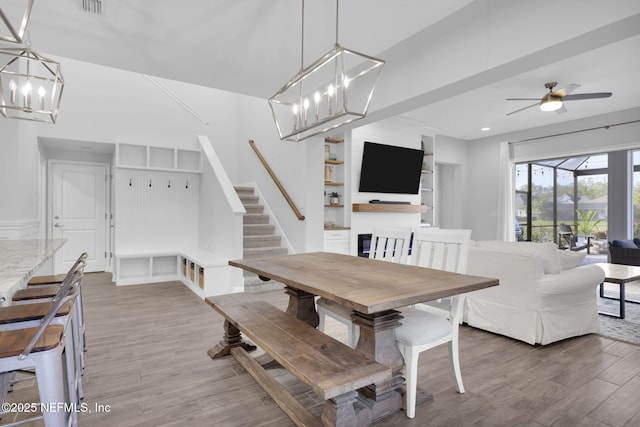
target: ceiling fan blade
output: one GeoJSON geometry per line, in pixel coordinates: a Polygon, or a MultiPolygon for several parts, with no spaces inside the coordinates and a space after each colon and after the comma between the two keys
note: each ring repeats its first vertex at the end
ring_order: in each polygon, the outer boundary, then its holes
{"type": "Polygon", "coordinates": [[[540,104],[540,102],[536,102],[536,103],[530,105],[517,110],[511,112],[505,115],[507,115],[508,116],[516,113],[530,108],[536,106],[540,104]]]}
{"type": "Polygon", "coordinates": [[[569,94],[582,85],[579,84],[570,84],[553,92],[553,94],[563,97],[567,96],[569,94]]]}
{"type": "Polygon", "coordinates": [[[556,109],[556,113],[564,113],[568,111],[565,105],[563,104],[561,108],[557,110],[556,109]]]}
{"type": "Polygon", "coordinates": [[[594,99],[599,98],[604,98],[611,97],[613,93],[609,92],[601,92],[599,93],[588,93],[568,95],[564,97],[563,96],[563,101],[574,100],[594,99]]]}
{"type": "Polygon", "coordinates": [[[540,98],[508,98],[505,100],[510,101],[531,100],[531,101],[538,100],[539,102],[540,98]]]}

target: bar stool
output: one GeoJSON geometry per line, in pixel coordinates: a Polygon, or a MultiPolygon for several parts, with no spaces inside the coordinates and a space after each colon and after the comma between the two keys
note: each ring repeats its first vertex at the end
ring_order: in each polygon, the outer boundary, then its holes
{"type": "MultiPolygon", "coordinates": [[[[30,300],[25,304],[15,304],[11,306],[0,308],[0,330],[15,329],[21,327],[32,327],[39,326],[40,321],[46,314],[48,309],[63,297],[71,294],[74,298],[74,303],[65,311],[66,306],[62,307],[51,322],[55,324],[64,324],[67,331],[67,338],[71,341],[66,345],[73,358],[73,371],[75,375],[69,375],[69,382],[76,388],[79,400],[83,398],[82,376],[84,365],[82,335],[78,319],[80,286],[83,275],[81,268],[78,268],[73,276],[68,276],[62,286],[55,286],[57,292],[49,299],[30,300]]],[[[5,388],[7,381],[5,377],[5,388]]]]}
{"type": "Polygon", "coordinates": [[[73,266],[69,269],[67,273],[62,274],[52,275],[37,276],[31,277],[26,286],[36,286],[51,285],[55,284],[60,285],[71,271],[73,271],[76,269],[80,262],[84,261],[86,265],[86,259],[89,255],[84,251],[78,258],[75,262],[73,266]]]}
{"type": "Polygon", "coordinates": [[[73,409],[74,404],[79,402],[76,389],[72,388],[70,380],[66,384],[63,378],[72,376],[74,371],[73,342],[69,338],[69,328],[62,324],[52,324],[53,320],[64,305],[75,300],[79,293],[74,292],[53,303],[50,309],[38,327],[24,327],[16,329],[0,331],[0,372],[5,373],[25,369],[34,368],[42,407],[49,410],[44,410],[41,416],[34,417],[33,420],[42,419],[47,427],[77,426],[77,413],[73,409]]]}
{"type": "MultiPolygon", "coordinates": [[[[12,297],[12,304],[27,304],[51,300],[55,301],[59,298],[62,291],[61,286],[56,284],[42,285],[33,286],[17,291],[12,297]]],[[[81,281],[77,282],[79,295],[77,299],[77,303],[74,305],[76,322],[80,331],[76,338],[77,344],[80,345],[81,352],[80,357],[82,364],[84,368],[84,356],[83,352],[86,351],[85,332],[82,292],[81,281]]],[[[82,275],[85,267],[87,254],[83,253],[77,260],[64,278],[71,277],[78,272],[82,275]]]]}

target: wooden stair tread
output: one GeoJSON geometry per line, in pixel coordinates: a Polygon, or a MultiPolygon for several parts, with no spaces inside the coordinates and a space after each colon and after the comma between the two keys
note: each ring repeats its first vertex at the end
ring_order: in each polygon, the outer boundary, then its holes
{"type": "MultiPolygon", "coordinates": [[[[56,303],[52,302],[40,302],[42,303],[22,304],[9,306],[0,308],[0,324],[6,324],[27,321],[43,319],[56,303]]],[[[72,302],[68,300],[58,311],[57,316],[64,316],[70,313],[72,302]]]]}
{"type": "MultiPolygon", "coordinates": [[[[6,331],[0,331],[0,357],[2,358],[18,356],[25,348],[36,334],[39,327],[30,328],[6,331]]],[[[53,349],[59,345],[63,335],[64,329],[64,325],[49,325],[36,343],[32,351],[33,352],[45,351],[53,349]]]]}
{"type": "Polygon", "coordinates": [[[326,400],[380,381],[390,378],[392,373],[389,368],[373,360],[369,359],[362,353],[317,330],[306,323],[249,294],[239,293],[206,298],[206,302],[211,306],[285,368],[303,382],[310,386],[321,398],[326,400]]]}

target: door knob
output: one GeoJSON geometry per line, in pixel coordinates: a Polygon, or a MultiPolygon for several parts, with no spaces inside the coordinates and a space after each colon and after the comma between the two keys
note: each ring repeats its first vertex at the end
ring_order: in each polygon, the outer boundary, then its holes
{"type": "Polygon", "coordinates": [[[58,218],[59,220],[59,216],[57,215],[53,218],[57,220],[58,218]]]}
{"type": "Polygon", "coordinates": [[[56,223],[55,222],[54,227],[61,228],[63,227],[63,225],[56,223]]]}

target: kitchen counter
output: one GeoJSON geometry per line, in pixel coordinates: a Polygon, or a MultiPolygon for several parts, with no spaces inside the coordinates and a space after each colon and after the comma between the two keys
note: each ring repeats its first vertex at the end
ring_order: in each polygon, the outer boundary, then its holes
{"type": "Polygon", "coordinates": [[[60,249],[66,240],[64,239],[31,239],[29,240],[0,240],[0,305],[7,305],[10,301],[11,297],[16,291],[25,287],[28,281],[41,266],[54,255],[56,251],[60,249]]]}

